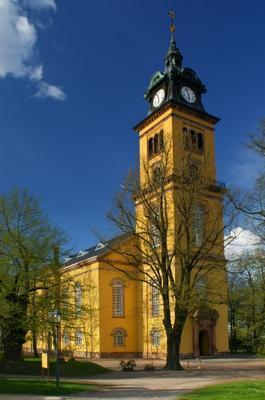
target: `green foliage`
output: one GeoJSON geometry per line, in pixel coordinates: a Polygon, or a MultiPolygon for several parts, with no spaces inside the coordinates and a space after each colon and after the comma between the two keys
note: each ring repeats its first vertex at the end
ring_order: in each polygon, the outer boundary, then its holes
{"type": "Polygon", "coordinates": [[[265,341],[259,345],[257,349],[257,354],[260,356],[264,357],[265,355],[265,341]]]}
{"type": "Polygon", "coordinates": [[[182,397],[181,400],[238,400],[263,400],[265,397],[265,381],[263,380],[261,381],[242,381],[234,383],[230,383],[219,385],[211,386],[201,389],[196,390],[191,392],[182,397]]]}
{"type": "Polygon", "coordinates": [[[0,394],[26,394],[45,395],[49,396],[50,395],[66,395],[79,392],[95,390],[95,386],[86,384],[80,384],[69,382],[61,382],[59,388],[56,389],[55,382],[47,381],[30,380],[6,379],[0,379],[0,394]]]}
{"type": "Polygon", "coordinates": [[[242,222],[247,229],[255,235],[260,245],[251,248],[247,242],[247,250],[244,254],[237,255],[238,259],[230,266],[229,293],[230,323],[231,337],[231,351],[237,351],[239,347],[252,352],[264,354],[265,342],[265,328],[264,324],[265,314],[265,241],[265,171],[264,167],[265,147],[265,119],[261,124],[258,133],[251,135],[247,146],[261,158],[260,171],[256,178],[253,182],[250,190],[241,192],[233,202],[236,208],[242,212],[242,222]]]}
{"type": "Polygon", "coordinates": [[[250,254],[246,254],[230,266],[229,294],[231,350],[236,351],[240,349],[250,352],[263,354],[265,343],[265,328],[264,324],[265,312],[265,262],[264,264],[265,255],[263,251],[259,250],[250,254]]]}
{"type": "Polygon", "coordinates": [[[40,302],[36,302],[35,294],[54,284],[54,273],[58,265],[54,266],[53,259],[54,249],[61,247],[66,243],[66,237],[63,232],[51,223],[41,209],[37,199],[26,190],[15,189],[9,193],[0,197],[0,322],[0,328],[2,332],[2,341],[5,357],[9,359],[18,360],[22,355],[22,346],[25,341],[26,334],[31,328],[36,328],[38,308],[47,308],[48,304],[39,295],[40,302]]]}

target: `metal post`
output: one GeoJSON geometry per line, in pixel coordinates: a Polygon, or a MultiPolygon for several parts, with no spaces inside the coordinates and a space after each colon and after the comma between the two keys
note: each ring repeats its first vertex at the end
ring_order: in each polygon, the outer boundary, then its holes
{"type": "Polygon", "coordinates": [[[56,322],[56,386],[58,389],[59,385],[60,378],[59,361],[59,347],[58,343],[59,339],[59,324],[60,323],[56,322]]]}
{"type": "Polygon", "coordinates": [[[60,377],[59,358],[59,336],[60,322],[61,316],[59,310],[55,310],[54,317],[55,315],[56,331],[56,346],[55,350],[56,362],[56,386],[58,389],[60,381],[60,377]]]}

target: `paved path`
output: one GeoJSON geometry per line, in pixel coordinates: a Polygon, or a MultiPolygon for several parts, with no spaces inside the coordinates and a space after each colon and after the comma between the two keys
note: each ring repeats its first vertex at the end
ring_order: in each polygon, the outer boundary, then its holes
{"type": "MultiPolygon", "coordinates": [[[[146,399],[155,400],[174,400],[179,397],[184,393],[193,389],[205,386],[210,384],[219,383],[241,379],[265,379],[265,360],[247,359],[221,359],[219,360],[205,360],[202,364],[202,369],[198,369],[199,364],[195,361],[190,362],[190,369],[183,371],[170,371],[160,370],[145,372],[146,371],[123,372],[119,371],[97,376],[90,379],[78,379],[78,381],[93,383],[97,384],[99,388],[96,392],[84,393],[82,395],[61,397],[41,396],[10,396],[4,395],[0,396],[0,400],[55,400],[59,399],[76,400],[92,399],[113,400],[117,399],[122,400],[142,400],[146,399]]],[[[117,360],[100,361],[101,365],[116,367],[118,370],[118,364],[117,360]]],[[[141,360],[137,361],[138,368],[142,368],[146,361],[141,360]]],[[[154,361],[158,367],[162,365],[160,361],[154,361]]],[[[186,368],[188,363],[184,360],[183,364],[186,368]]]]}

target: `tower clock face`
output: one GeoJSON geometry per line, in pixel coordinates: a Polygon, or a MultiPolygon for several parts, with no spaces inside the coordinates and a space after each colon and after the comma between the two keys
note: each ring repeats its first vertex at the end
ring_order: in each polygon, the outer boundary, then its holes
{"type": "Polygon", "coordinates": [[[159,89],[161,90],[158,90],[153,99],[153,106],[156,108],[161,105],[161,104],[163,101],[165,96],[165,92],[164,89],[159,89]]]}
{"type": "Polygon", "coordinates": [[[181,89],[181,94],[186,101],[190,103],[194,103],[196,101],[196,97],[194,92],[193,91],[193,90],[186,86],[183,86],[181,89]]]}

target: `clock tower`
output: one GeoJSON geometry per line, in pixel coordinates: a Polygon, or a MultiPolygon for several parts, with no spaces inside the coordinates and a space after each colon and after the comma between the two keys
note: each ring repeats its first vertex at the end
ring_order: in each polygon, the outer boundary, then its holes
{"type": "Polygon", "coordinates": [[[172,20],[171,29],[171,38],[169,47],[165,59],[164,72],[159,71],[155,72],[151,78],[149,85],[144,96],[149,103],[149,114],[166,104],[172,103],[189,109],[198,115],[206,112],[202,103],[202,94],[206,93],[206,88],[192,68],[183,67],[183,57],[176,44],[174,32],[175,28],[172,20]]]}
{"type": "MultiPolygon", "coordinates": [[[[224,184],[216,180],[214,130],[219,118],[208,113],[205,109],[203,103],[203,96],[206,92],[206,88],[197,75],[191,68],[183,67],[183,57],[176,44],[173,20],[175,14],[171,13],[172,18],[170,43],[164,62],[164,70],[155,72],[152,77],[144,96],[148,103],[148,115],[135,128],[139,135],[140,157],[140,184],[144,192],[148,180],[151,176],[155,180],[165,159],[165,153],[167,158],[167,177],[165,185],[165,195],[169,218],[169,235],[167,239],[170,247],[177,246],[180,222],[179,206],[180,198],[184,196],[179,184],[179,173],[182,167],[183,160],[188,160],[188,174],[194,174],[194,170],[203,169],[204,188],[199,194],[195,194],[196,204],[191,207],[197,213],[190,229],[194,229],[198,234],[196,241],[190,245],[191,254],[201,251],[202,256],[200,262],[205,265],[211,265],[211,271],[207,278],[222,299],[222,304],[210,300],[211,306],[202,310],[198,309],[187,318],[181,340],[181,354],[192,356],[224,354],[228,353],[228,319],[227,308],[225,304],[227,290],[223,238],[223,232],[222,201],[225,189],[224,184]],[[218,238],[214,245],[211,236],[217,225],[219,230],[218,238]],[[205,240],[205,247],[201,246],[205,240]]],[[[149,355],[154,351],[150,340],[153,330],[162,325],[162,319],[148,311],[148,299],[143,312],[143,324],[140,328],[144,334],[143,355],[149,355]]],[[[147,219],[143,204],[136,200],[136,214],[139,221],[147,219]]],[[[181,276],[181,260],[175,255],[175,266],[176,276],[181,276]]],[[[143,299],[148,297],[148,285],[143,287],[143,299]]],[[[197,274],[195,266],[193,274],[197,274]]],[[[148,221],[142,223],[148,225],[148,221]]]]}

